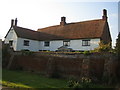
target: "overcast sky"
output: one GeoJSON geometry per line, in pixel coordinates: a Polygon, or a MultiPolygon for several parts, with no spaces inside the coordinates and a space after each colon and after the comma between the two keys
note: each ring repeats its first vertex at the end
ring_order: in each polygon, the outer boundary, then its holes
{"type": "MultiPolygon", "coordinates": [[[[35,30],[39,29],[37,28],[42,28],[46,27],[60,24],[60,20],[62,16],[65,16],[66,18],[67,23],[73,22],[77,22],[89,20],[96,19],[101,19],[102,17],[102,11],[103,9],[107,9],[108,15],[108,21],[113,42],[113,46],[115,45],[116,37],[117,39],[118,29],[118,4],[117,0],[116,2],[95,2],[95,0],[92,1],[94,2],[88,2],[85,0],[87,2],[81,2],[78,0],[71,1],[57,0],[18,0],[1,0],[0,3],[0,24],[1,22],[0,28],[1,32],[0,33],[0,39],[1,37],[4,41],[4,37],[8,31],[10,27],[11,23],[11,19],[19,18],[18,19],[18,26],[35,30]]],[[[112,0],[108,0],[110,1],[112,0]]]]}

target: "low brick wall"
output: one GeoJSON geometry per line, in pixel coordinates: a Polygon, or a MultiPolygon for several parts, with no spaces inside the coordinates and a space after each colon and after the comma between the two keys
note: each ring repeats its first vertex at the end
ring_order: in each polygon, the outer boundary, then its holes
{"type": "Polygon", "coordinates": [[[28,71],[40,73],[44,75],[49,76],[56,75],[62,77],[74,77],[78,78],[86,76],[87,77],[92,77],[101,78],[103,75],[114,76],[112,75],[116,76],[118,75],[119,77],[118,67],[119,69],[119,63],[115,56],[111,54],[107,54],[103,55],[99,54],[86,55],[82,54],[73,54],[75,55],[67,54],[50,54],[50,56],[47,52],[47,54],[38,53],[34,53],[34,55],[30,55],[26,56],[22,55],[15,55],[14,60],[10,68],[11,69],[22,69],[28,71]]]}

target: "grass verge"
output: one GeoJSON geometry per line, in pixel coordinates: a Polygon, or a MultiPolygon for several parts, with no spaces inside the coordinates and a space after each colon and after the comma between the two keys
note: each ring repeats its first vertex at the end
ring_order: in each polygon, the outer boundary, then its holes
{"type": "Polygon", "coordinates": [[[1,81],[2,85],[9,87],[13,87],[28,88],[66,88],[67,81],[65,80],[58,79],[48,78],[45,77],[37,74],[27,72],[19,71],[11,71],[4,69],[3,70],[2,75],[3,73],[2,83],[1,81]]]}

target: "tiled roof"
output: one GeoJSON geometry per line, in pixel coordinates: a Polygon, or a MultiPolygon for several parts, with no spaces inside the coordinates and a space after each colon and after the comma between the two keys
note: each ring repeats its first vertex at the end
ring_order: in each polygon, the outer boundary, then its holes
{"type": "MultiPolygon", "coordinates": [[[[72,23],[67,23],[67,24],[63,26],[64,25],[59,25],[47,27],[46,28],[38,29],[38,31],[36,31],[29,29],[17,26],[13,26],[13,28],[15,31],[18,37],[29,39],[36,40],[42,40],[40,41],[44,40],[42,41],[47,40],[55,40],[70,39],[80,39],[95,38],[101,38],[103,33],[106,22],[106,21],[102,19],[97,19],[99,20],[93,20],[80,22],[72,23]]],[[[7,34],[8,34],[10,30],[9,30],[7,34]]],[[[6,34],[5,38],[7,36],[6,34]]]]}
{"type": "Polygon", "coordinates": [[[17,26],[13,26],[13,28],[15,31],[18,37],[23,38],[35,40],[45,40],[58,39],[60,38],[63,39],[62,37],[57,37],[59,36],[47,34],[43,32],[39,32],[29,29],[17,26]]]}
{"type": "Polygon", "coordinates": [[[88,38],[98,38],[102,37],[102,32],[103,34],[104,27],[106,23],[106,21],[102,19],[98,19],[99,20],[82,21],[84,22],[71,23],[64,25],[65,26],[59,25],[53,26],[41,29],[38,29],[39,32],[43,32],[47,34],[55,35],[68,39],[73,39],[88,38]]]}

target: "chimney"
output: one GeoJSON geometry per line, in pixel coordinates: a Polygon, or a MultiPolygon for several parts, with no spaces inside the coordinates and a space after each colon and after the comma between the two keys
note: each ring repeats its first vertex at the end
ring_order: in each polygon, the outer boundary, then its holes
{"type": "Polygon", "coordinates": [[[64,17],[61,17],[61,20],[60,25],[64,26],[66,23],[66,17],[62,16],[64,17]]]}
{"type": "Polygon", "coordinates": [[[15,22],[15,26],[17,26],[17,23],[18,21],[16,17],[15,22]]]}
{"type": "Polygon", "coordinates": [[[108,19],[107,14],[107,10],[105,9],[103,9],[103,14],[102,19],[107,21],[107,17],[108,19]]]}
{"type": "Polygon", "coordinates": [[[11,19],[11,28],[14,24],[14,21],[15,20],[11,19]]]}

